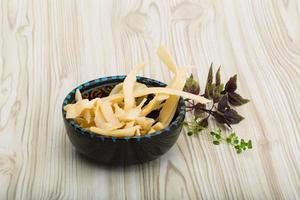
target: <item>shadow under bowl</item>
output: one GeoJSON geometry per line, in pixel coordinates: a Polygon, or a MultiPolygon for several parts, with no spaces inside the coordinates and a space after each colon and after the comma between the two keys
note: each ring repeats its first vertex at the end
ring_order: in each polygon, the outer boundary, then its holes
{"type": "MultiPolygon", "coordinates": [[[[79,86],[70,92],[64,100],[62,107],[62,114],[69,139],[78,152],[102,164],[116,166],[138,164],[153,160],[164,154],[175,144],[182,129],[183,123],[185,116],[185,104],[183,98],[180,98],[175,116],[169,126],[161,130],[148,135],[120,138],[104,136],[96,134],[79,126],[73,119],[66,119],[66,113],[63,108],[67,104],[75,102],[75,92],[77,88],[81,91],[83,98],[92,99],[99,97],[104,97],[109,95],[109,93],[116,84],[123,82],[126,76],[112,76],[97,79],[87,82],[79,86]]],[[[143,83],[149,87],[165,87],[165,84],[156,80],[143,77],[137,77],[137,82],[143,83]]]]}

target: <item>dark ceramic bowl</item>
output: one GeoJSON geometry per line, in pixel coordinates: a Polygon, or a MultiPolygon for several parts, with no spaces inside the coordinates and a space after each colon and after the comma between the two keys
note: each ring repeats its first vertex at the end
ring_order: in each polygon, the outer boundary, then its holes
{"type": "MultiPolygon", "coordinates": [[[[71,119],[66,119],[66,112],[62,110],[63,117],[68,136],[70,140],[75,147],[77,151],[86,156],[103,164],[112,165],[127,165],[141,163],[156,159],[157,158],[169,150],[177,140],[182,128],[185,115],[185,107],[184,100],[180,98],[176,113],[170,125],[166,128],[148,135],[120,138],[110,137],[98,135],[82,128],[71,119]]],[[[92,99],[98,97],[103,97],[107,96],[113,87],[117,84],[124,81],[125,76],[114,76],[108,77],[101,78],[84,83],[70,92],[65,99],[63,103],[63,107],[70,103],[74,103],[74,97],[76,89],[80,90],[84,99],[85,98],[92,99]]],[[[141,77],[137,77],[137,81],[145,84],[148,86],[161,87],[165,87],[166,84],[152,79],[141,77]]]]}

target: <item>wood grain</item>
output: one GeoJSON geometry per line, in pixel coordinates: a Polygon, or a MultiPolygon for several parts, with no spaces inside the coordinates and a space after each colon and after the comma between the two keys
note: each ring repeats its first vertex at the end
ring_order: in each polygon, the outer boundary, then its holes
{"type": "Polygon", "coordinates": [[[159,1],[151,0],[98,1],[94,0],[81,1],[67,0],[40,1],[36,0],[0,0],[0,199],[300,199],[300,24],[300,1],[296,0],[192,0],[188,1],[176,0],[159,1]],[[198,66],[193,72],[203,86],[209,64],[213,61],[216,66],[221,65],[225,79],[237,72],[240,93],[250,98],[252,102],[239,110],[247,119],[234,128],[243,137],[253,139],[255,149],[239,156],[225,145],[215,147],[203,137],[189,137],[183,132],[175,146],[165,155],[159,159],[142,165],[123,168],[111,168],[99,166],[86,160],[76,153],[66,135],[60,111],[63,98],[72,89],[82,82],[107,75],[124,74],[137,64],[144,61],[148,61],[148,67],[143,71],[142,75],[165,81],[171,76],[156,56],[155,50],[161,43],[166,45],[175,57],[179,66],[190,64],[198,66]]]}

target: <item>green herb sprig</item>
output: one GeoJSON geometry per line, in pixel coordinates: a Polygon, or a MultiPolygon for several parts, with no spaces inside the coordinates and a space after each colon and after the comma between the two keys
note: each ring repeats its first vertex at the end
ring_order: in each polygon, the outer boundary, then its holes
{"type": "MultiPolygon", "coordinates": [[[[243,105],[249,102],[249,100],[244,98],[236,92],[237,88],[237,75],[232,76],[225,84],[221,83],[221,67],[219,67],[215,75],[215,82],[213,75],[213,64],[211,64],[208,74],[204,93],[200,95],[213,101],[213,103],[208,109],[206,105],[198,103],[196,104],[193,100],[186,99],[186,108],[188,112],[191,112],[195,115],[191,121],[185,121],[184,124],[188,131],[188,136],[197,135],[203,132],[209,133],[210,136],[214,145],[218,145],[222,143],[225,143],[231,146],[239,153],[252,148],[252,141],[250,140],[239,139],[231,125],[240,123],[245,118],[237,112],[234,107],[243,105]],[[216,129],[209,128],[210,119],[214,119],[220,127],[216,129]],[[226,131],[222,131],[223,130],[230,129],[230,134],[226,136],[226,131]]],[[[184,91],[199,95],[200,91],[199,83],[191,76],[186,81],[184,91]]]]}

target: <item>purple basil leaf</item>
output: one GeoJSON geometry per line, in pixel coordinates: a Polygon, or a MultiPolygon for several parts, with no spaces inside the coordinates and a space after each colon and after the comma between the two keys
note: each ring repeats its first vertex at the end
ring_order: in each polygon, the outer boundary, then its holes
{"type": "Polygon", "coordinates": [[[194,114],[196,117],[200,116],[205,112],[202,110],[206,108],[205,104],[197,103],[194,108],[194,114]]]}
{"type": "Polygon", "coordinates": [[[223,112],[229,107],[228,104],[228,99],[227,95],[223,95],[218,104],[218,108],[217,106],[218,111],[223,112]]]}
{"type": "Polygon", "coordinates": [[[208,118],[207,117],[203,119],[199,122],[199,124],[200,126],[205,128],[208,127],[208,118]]]}
{"type": "Polygon", "coordinates": [[[235,92],[229,92],[228,95],[228,99],[230,104],[234,106],[240,106],[245,104],[249,102],[250,100],[244,98],[240,96],[240,95],[235,92]]]}
{"type": "Polygon", "coordinates": [[[217,112],[213,112],[211,113],[214,118],[215,118],[217,122],[222,124],[226,124],[227,122],[224,116],[221,114],[217,112]]]}
{"type": "Polygon", "coordinates": [[[225,91],[230,92],[234,92],[237,88],[237,75],[235,75],[229,79],[225,86],[225,91]]]}
{"type": "Polygon", "coordinates": [[[227,109],[226,111],[225,109],[224,116],[225,120],[230,124],[237,124],[244,119],[244,117],[238,114],[235,110],[231,109],[227,109]]]}

